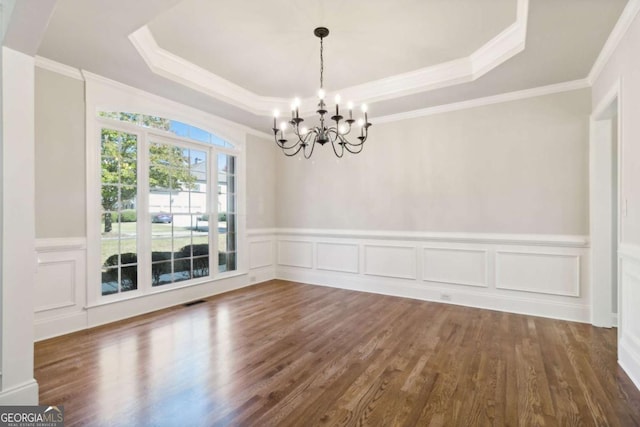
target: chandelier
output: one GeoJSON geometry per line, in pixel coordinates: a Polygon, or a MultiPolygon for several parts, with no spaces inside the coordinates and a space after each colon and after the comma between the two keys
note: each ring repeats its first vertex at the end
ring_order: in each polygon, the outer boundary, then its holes
{"type": "Polygon", "coordinates": [[[353,110],[354,106],[352,102],[347,103],[348,118],[344,118],[340,113],[340,95],[335,95],[335,114],[330,117],[331,122],[326,116],[329,112],[325,99],[326,93],[323,86],[323,73],[324,69],[323,54],[323,39],[329,35],[329,30],[324,27],[319,27],[314,30],[314,35],[320,38],[320,88],[318,92],[319,101],[316,112],[319,116],[319,125],[309,129],[301,125],[305,119],[299,117],[300,99],[295,98],[291,106],[291,120],[281,122],[278,128],[277,121],[279,113],[276,109],[274,113],[273,130],[275,142],[287,156],[294,156],[301,152],[307,159],[311,157],[316,144],[324,145],[330,143],[336,156],[342,158],[345,152],[356,154],[361,152],[368,135],[368,129],[371,125],[368,120],[366,103],[361,105],[363,116],[356,121],[353,117],[353,110]],[[347,138],[355,122],[359,128],[358,142],[350,142],[347,138]],[[290,133],[294,142],[289,143],[287,138],[290,133]]]}

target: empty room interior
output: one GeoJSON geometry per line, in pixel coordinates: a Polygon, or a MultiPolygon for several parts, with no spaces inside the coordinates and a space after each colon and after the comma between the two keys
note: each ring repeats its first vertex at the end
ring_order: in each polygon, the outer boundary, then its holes
{"type": "Polygon", "coordinates": [[[289,0],[226,2],[215,0],[0,0],[1,229],[0,422],[27,420],[25,411],[58,417],[68,426],[301,426],[334,425],[415,426],[640,426],[640,0],[289,0]]]}

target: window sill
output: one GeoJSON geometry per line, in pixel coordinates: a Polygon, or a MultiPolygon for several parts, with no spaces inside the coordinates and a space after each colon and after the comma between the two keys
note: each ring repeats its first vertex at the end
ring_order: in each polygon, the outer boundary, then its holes
{"type": "Polygon", "coordinates": [[[214,279],[208,278],[195,280],[184,284],[179,284],[166,287],[161,286],[157,287],[152,287],[145,292],[141,290],[133,291],[118,295],[116,298],[110,298],[110,296],[100,297],[100,300],[84,307],[85,309],[89,309],[138,299],[164,293],[202,285],[241,276],[245,276],[249,273],[246,271],[236,271],[234,272],[222,273],[217,275],[214,279]]]}

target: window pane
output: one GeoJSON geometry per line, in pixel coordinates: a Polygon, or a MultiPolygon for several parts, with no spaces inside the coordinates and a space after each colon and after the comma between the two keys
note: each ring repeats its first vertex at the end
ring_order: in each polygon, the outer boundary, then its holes
{"type": "Polygon", "coordinates": [[[102,295],[106,295],[113,294],[118,292],[118,267],[106,268],[102,267],[101,277],[102,275],[101,284],[102,295]]]}
{"type": "Polygon", "coordinates": [[[178,259],[174,260],[174,271],[173,278],[174,282],[177,282],[191,279],[191,258],[186,258],[184,259],[178,259]]]}
{"type": "MultiPolygon", "coordinates": [[[[102,291],[103,295],[137,289],[137,212],[136,208],[137,184],[137,135],[115,130],[101,129],[101,203],[103,210],[100,220],[101,234],[102,291]]],[[[127,116],[121,116],[128,120],[138,119],[131,115],[127,116]]]]}
{"type": "Polygon", "coordinates": [[[130,265],[122,267],[120,272],[121,276],[121,291],[124,292],[133,290],[137,289],[137,265],[133,264],[134,265],[130,265]]]}
{"type": "Polygon", "coordinates": [[[193,277],[204,277],[209,276],[209,259],[208,255],[203,257],[197,257],[193,258],[193,277]]]}
{"type": "Polygon", "coordinates": [[[158,286],[170,283],[172,282],[172,272],[171,268],[173,263],[169,262],[152,263],[152,286],[158,286]]]}

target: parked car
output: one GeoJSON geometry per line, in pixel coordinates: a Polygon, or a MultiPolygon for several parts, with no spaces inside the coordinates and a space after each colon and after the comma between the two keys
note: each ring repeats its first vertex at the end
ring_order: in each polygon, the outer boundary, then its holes
{"type": "Polygon", "coordinates": [[[173,218],[171,214],[159,213],[161,214],[154,215],[152,218],[152,222],[155,223],[166,223],[164,224],[172,223],[173,218]]]}

